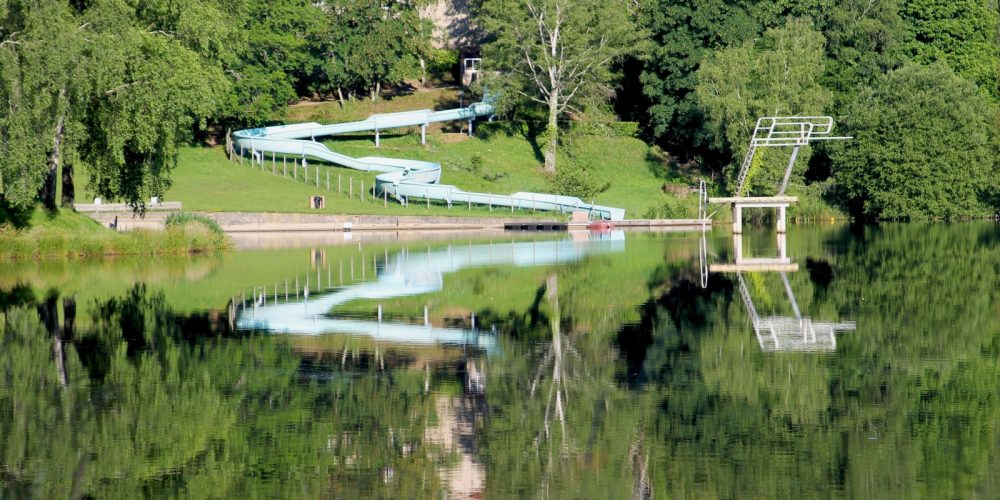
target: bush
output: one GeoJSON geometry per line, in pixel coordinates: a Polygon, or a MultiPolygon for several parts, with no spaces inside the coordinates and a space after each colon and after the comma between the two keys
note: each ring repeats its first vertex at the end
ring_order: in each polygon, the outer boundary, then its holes
{"type": "Polygon", "coordinates": [[[571,159],[560,162],[556,172],[549,177],[549,188],[552,192],[563,195],[574,196],[586,201],[610,189],[610,182],[603,182],[595,176],[589,166],[578,159],[571,159]]]}
{"type": "Polygon", "coordinates": [[[168,215],[165,220],[165,225],[168,229],[173,226],[184,226],[190,223],[200,223],[216,235],[224,235],[222,228],[215,220],[203,215],[181,212],[176,212],[168,215]]]}

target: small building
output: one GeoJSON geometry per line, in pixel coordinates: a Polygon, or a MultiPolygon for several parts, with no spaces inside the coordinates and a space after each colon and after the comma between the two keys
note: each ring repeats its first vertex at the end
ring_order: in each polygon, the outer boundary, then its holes
{"type": "Polygon", "coordinates": [[[469,0],[439,0],[426,4],[421,10],[421,17],[430,21],[433,26],[432,46],[437,49],[448,49],[456,51],[458,56],[457,80],[464,86],[469,86],[479,80],[482,60],[480,47],[485,34],[482,29],[475,25],[472,19],[469,6],[469,0]]]}
{"type": "Polygon", "coordinates": [[[461,84],[466,87],[470,86],[479,79],[479,73],[482,59],[481,56],[481,49],[476,45],[475,47],[465,47],[460,50],[460,74],[461,84]]]}

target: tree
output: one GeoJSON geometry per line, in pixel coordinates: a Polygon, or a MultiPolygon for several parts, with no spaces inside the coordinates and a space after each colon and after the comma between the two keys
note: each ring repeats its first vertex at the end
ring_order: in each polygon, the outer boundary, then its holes
{"type": "Polygon", "coordinates": [[[65,144],[66,132],[72,119],[71,99],[76,95],[73,78],[78,59],[79,29],[73,22],[71,9],[62,1],[50,0],[39,2],[10,2],[0,13],[0,37],[4,38],[0,44],[0,105],[4,111],[0,115],[0,189],[5,200],[15,206],[26,207],[34,203],[41,189],[41,197],[46,207],[55,208],[57,168],[71,147],[65,144]]]}
{"type": "Polygon", "coordinates": [[[484,64],[487,74],[494,70],[498,73],[485,78],[483,83],[509,101],[520,99],[543,106],[547,113],[544,154],[545,171],[555,172],[558,141],[558,120],[568,112],[580,112],[583,103],[592,98],[606,99],[611,96],[612,63],[640,50],[645,34],[634,22],[634,9],[631,3],[622,1],[585,0],[573,2],[566,0],[501,0],[482,2],[478,10],[485,27],[494,39],[484,47],[484,64]]]}
{"type": "MultiPolygon", "coordinates": [[[[755,121],[761,116],[790,115],[818,115],[831,102],[831,93],[820,84],[824,69],[824,38],[807,20],[790,19],[783,28],[767,30],[761,40],[727,48],[714,54],[703,63],[696,73],[697,81],[695,93],[706,118],[706,127],[713,137],[713,147],[731,157],[748,145],[755,121]]],[[[781,174],[784,161],[771,153],[761,158],[761,168],[750,178],[751,190],[766,185],[774,185],[781,174]]],[[[729,170],[731,177],[735,177],[737,163],[731,163],[729,170]]]]}
{"type": "Polygon", "coordinates": [[[904,0],[901,13],[907,28],[906,52],[916,62],[926,64],[935,61],[944,61],[960,76],[975,83],[996,100],[1000,98],[1000,13],[994,0],[904,0]]]}
{"type": "Polygon", "coordinates": [[[995,112],[987,97],[979,92],[974,84],[958,76],[943,64],[923,66],[911,63],[882,77],[873,87],[862,92],[851,105],[845,126],[856,139],[847,142],[834,158],[833,169],[835,180],[842,186],[854,212],[861,215],[888,219],[980,215],[987,212],[982,202],[995,176],[995,152],[989,136],[989,127],[995,112]]]}
{"type": "Polygon", "coordinates": [[[412,1],[355,0],[337,0],[324,5],[329,21],[322,48],[325,60],[322,69],[331,89],[335,89],[342,101],[342,91],[345,87],[350,91],[359,90],[370,94],[373,100],[378,97],[383,85],[399,82],[407,77],[418,75],[419,57],[429,49],[430,31],[425,21],[419,17],[416,3],[412,1]]]}
{"type": "Polygon", "coordinates": [[[689,149],[702,141],[701,113],[694,96],[695,72],[703,58],[713,50],[739,44],[759,33],[759,24],[751,15],[744,3],[721,0],[658,0],[642,4],[641,23],[651,31],[654,43],[640,76],[642,91],[648,102],[649,134],[653,137],[689,149]]]}

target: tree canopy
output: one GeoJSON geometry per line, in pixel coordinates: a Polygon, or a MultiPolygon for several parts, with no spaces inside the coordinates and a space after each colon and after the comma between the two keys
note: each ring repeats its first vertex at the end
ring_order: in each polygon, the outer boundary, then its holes
{"type": "Polygon", "coordinates": [[[834,176],[843,189],[855,212],[868,217],[895,218],[918,218],[936,216],[976,215],[989,213],[984,200],[995,183],[998,172],[990,132],[991,121],[996,118],[988,98],[972,83],[954,74],[946,65],[940,63],[930,66],[911,64],[882,76],[872,87],[862,91],[850,106],[845,125],[857,136],[834,155],[834,176]]]}

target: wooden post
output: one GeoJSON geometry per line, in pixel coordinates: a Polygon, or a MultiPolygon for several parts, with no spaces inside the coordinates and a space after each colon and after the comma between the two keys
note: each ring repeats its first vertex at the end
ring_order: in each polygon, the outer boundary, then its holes
{"type": "Polygon", "coordinates": [[[420,128],[421,128],[421,145],[426,145],[426,136],[427,124],[422,124],[420,128]]]}
{"type": "Polygon", "coordinates": [[[380,147],[380,132],[376,127],[375,132],[375,147],[378,148],[380,147]]]}

